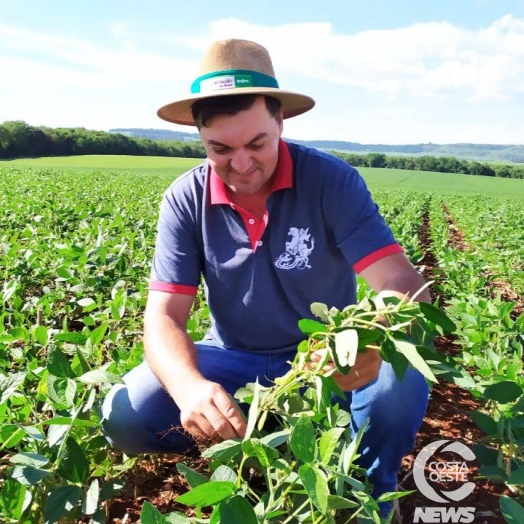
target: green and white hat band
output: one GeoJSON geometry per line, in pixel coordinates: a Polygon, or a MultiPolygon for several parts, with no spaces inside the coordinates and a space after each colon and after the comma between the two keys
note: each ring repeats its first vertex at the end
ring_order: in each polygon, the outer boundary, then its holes
{"type": "Polygon", "coordinates": [[[279,88],[278,83],[275,78],[256,71],[248,70],[232,69],[234,70],[221,70],[198,77],[193,83],[191,87],[191,93],[197,94],[218,91],[225,89],[252,88],[279,88]]]}

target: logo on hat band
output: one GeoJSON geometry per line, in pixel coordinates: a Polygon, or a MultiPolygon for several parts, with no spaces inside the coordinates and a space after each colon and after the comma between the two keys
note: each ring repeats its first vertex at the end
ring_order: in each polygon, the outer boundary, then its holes
{"type": "Polygon", "coordinates": [[[225,89],[253,87],[266,87],[279,89],[278,83],[275,78],[255,71],[243,70],[223,70],[201,76],[194,81],[191,87],[191,93],[205,93],[225,89]]]}

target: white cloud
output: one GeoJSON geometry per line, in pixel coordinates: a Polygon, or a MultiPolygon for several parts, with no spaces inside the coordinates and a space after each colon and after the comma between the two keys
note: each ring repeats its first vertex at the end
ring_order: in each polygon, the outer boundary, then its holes
{"type": "Polygon", "coordinates": [[[259,41],[270,50],[277,71],[286,70],[298,75],[319,78],[326,82],[354,86],[395,96],[405,94],[424,97],[441,96],[449,97],[511,99],[524,93],[524,21],[508,15],[494,22],[488,27],[472,31],[457,27],[448,22],[421,23],[398,29],[365,31],[352,35],[334,34],[330,23],[289,24],[270,28],[246,23],[236,19],[221,20],[210,25],[210,36],[204,40],[234,36],[259,41]]]}

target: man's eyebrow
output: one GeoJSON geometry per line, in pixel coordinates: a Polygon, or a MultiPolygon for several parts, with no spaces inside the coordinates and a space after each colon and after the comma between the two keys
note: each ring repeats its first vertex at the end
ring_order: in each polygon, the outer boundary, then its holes
{"type": "MultiPolygon", "coordinates": [[[[268,132],[261,132],[249,141],[246,145],[248,146],[259,140],[268,136],[268,132]]],[[[227,148],[231,146],[228,145],[220,142],[212,139],[210,139],[206,142],[210,145],[218,146],[227,148]]]]}

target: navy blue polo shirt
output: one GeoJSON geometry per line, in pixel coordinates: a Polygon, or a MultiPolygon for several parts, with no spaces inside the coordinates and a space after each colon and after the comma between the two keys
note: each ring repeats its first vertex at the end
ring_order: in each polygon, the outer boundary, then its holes
{"type": "Polygon", "coordinates": [[[213,171],[207,161],[175,180],[165,193],[161,204],[157,238],[149,289],[176,293],[195,294],[203,275],[206,297],[212,319],[210,336],[226,347],[257,351],[282,351],[295,348],[304,337],[298,327],[298,320],[311,317],[310,304],[319,302],[342,309],[356,300],[356,274],[381,258],[402,251],[380,213],[359,173],[341,159],[320,151],[280,141],[279,158],[267,204],[267,211],[261,220],[231,202],[225,185],[213,171]]]}

